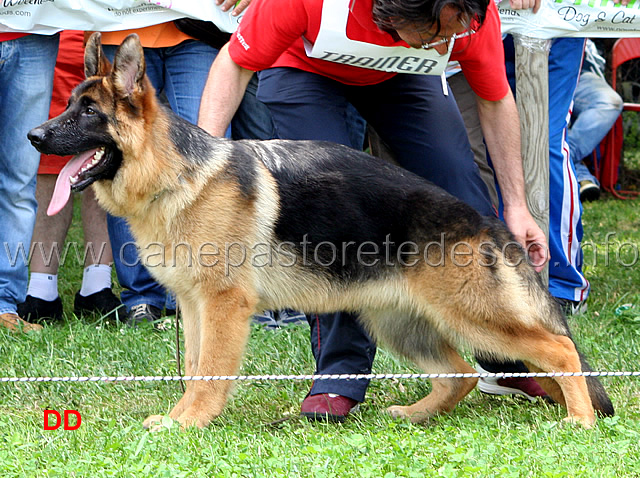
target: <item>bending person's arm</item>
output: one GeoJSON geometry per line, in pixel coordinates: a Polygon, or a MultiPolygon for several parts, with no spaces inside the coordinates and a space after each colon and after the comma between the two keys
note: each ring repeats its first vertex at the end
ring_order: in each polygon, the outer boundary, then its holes
{"type": "Polygon", "coordinates": [[[231,121],[241,102],[248,84],[254,72],[239,66],[231,58],[228,51],[228,43],[220,51],[212,65],[202,95],[198,120],[198,126],[215,136],[224,136],[231,121]]]}
{"type": "Polygon", "coordinates": [[[510,90],[505,97],[497,101],[488,101],[478,97],[478,111],[486,144],[492,159],[496,175],[503,199],[504,209],[503,213],[505,222],[518,241],[528,252],[531,260],[537,270],[541,270],[548,259],[546,237],[529,212],[526,201],[523,169],[521,156],[520,123],[516,105],[510,90]]]}

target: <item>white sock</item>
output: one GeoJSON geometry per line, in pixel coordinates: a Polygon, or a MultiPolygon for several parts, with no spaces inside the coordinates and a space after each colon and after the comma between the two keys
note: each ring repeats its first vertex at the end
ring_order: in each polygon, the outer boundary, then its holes
{"type": "Polygon", "coordinates": [[[32,272],[30,275],[29,285],[28,286],[27,295],[47,301],[54,301],[58,296],[58,276],[50,274],[32,272]]]}
{"type": "Polygon", "coordinates": [[[84,269],[82,284],[80,291],[80,295],[86,297],[102,290],[106,288],[110,289],[112,284],[111,279],[111,266],[102,264],[90,265],[84,269]]]}

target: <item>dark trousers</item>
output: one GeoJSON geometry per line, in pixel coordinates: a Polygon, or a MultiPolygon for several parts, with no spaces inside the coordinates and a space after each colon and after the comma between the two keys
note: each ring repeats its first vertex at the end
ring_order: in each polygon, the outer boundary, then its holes
{"type": "MultiPolygon", "coordinates": [[[[444,95],[440,77],[417,75],[399,75],[376,85],[358,86],[346,85],[322,76],[290,68],[274,68],[259,73],[258,99],[269,107],[278,137],[285,139],[303,139],[326,140],[358,148],[358,144],[353,144],[349,104],[353,105],[364,119],[373,127],[395,156],[400,166],[431,181],[472,206],[483,215],[494,215],[487,189],[480,176],[472,154],[463,122],[452,94],[444,95]]],[[[352,314],[339,313],[308,317],[311,328],[311,341],[317,368],[316,374],[370,373],[376,347],[352,314]]],[[[310,394],[335,393],[363,402],[368,380],[321,380],[314,383],[310,394]]]]}

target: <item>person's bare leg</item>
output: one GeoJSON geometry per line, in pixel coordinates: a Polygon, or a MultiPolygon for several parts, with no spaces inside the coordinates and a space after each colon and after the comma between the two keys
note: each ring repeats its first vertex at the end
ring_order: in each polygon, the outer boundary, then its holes
{"type": "Polygon", "coordinates": [[[30,268],[31,272],[57,275],[59,266],[60,253],[63,249],[64,242],[71,223],[73,210],[73,201],[69,201],[59,213],[53,216],[48,216],[46,212],[55,186],[57,175],[45,174],[39,174],[37,178],[36,197],[38,204],[37,216],[31,243],[34,247],[34,253],[31,259],[30,268]]]}
{"type": "Polygon", "coordinates": [[[88,188],[82,195],[82,204],[81,215],[84,234],[85,247],[87,251],[84,266],[99,264],[111,266],[113,259],[112,251],[107,229],[106,212],[97,202],[92,188],[88,188]]]}

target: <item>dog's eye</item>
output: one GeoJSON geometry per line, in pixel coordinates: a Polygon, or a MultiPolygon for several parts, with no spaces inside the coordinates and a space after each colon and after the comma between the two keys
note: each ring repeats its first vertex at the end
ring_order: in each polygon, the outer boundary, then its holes
{"type": "Polygon", "coordinates": [[[97,114],[95,110],[91,107],[87,107],[86,110],[86,114],[90,115],[94,115],[97,114]]]}

